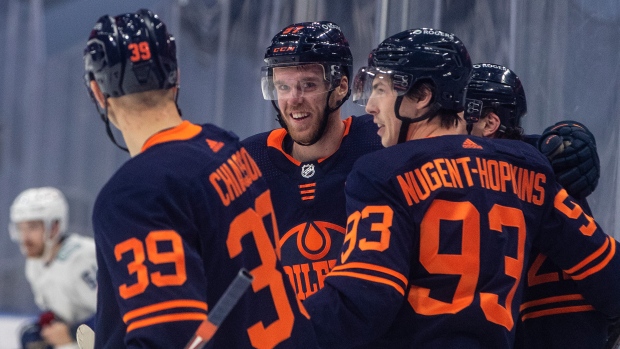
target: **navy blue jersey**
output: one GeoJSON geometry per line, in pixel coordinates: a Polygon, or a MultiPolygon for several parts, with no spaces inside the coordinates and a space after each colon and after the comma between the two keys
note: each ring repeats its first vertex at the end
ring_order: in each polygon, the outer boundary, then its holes
{"type": "Polygon", "coordinates": [[[293,142],[283,128],[250,137],[242,142],[257,163],[268,183],[277,217],[278,229],[275,239],[284,269],[295,289],[299,299],[303,300],[323,287],[325,276],[334,265],[343,242],[346,220],[344,183],[354,163],[360,156],[375,150],[382,149],[376,126],[372,121],[372,115],[359,116],[345,119],[345,132],[339,149],[331,156],[315,161],[302,163],[294,159],[284,150],[287,142],[293,142]]]}
{"type": "Polygon", "coordinates": [[[181,125],[154,135],[145,144],[141,153],[125,163],[101,190],[94,207],[93,220],[99,267],[96,331],[96,348],[183,348],[241,268],[247,269],[254,277],[252,285],[222,324],[207,348],[289,348],[312,347],[315,342],[311,324],[282,271],[270,238],[274,217],[269,191],[255,162],[234,136],[211,125],[198,126],[185,121],[181,125]]]}
{"type": "MultiPolygon", "coordinates": [[[[515,348],[524,349],[558,349],[603,348],[606,342],[608,330],[610,322],[604,314],[596,310],[580,293],[576,283],[544,254],[533,248],[524,282],[523,303],[520,307],[520,321],[517,327],[515,348]]],[[[524,141],[536,147],[540,135],[526,135],[524,141]]],[[[592,215],[586,199],[577,201],[587,214],[592,215]]]]}
{"type": "Polygon", "coordinates": [[[527,263],[532,246],[536,246],[577,281],[583,294],[599,309],[611,316],[620,315],[620,256],[616,255],[617,241],[602,232],[593,219],[582,210],[555,181],[549,163],[535,148],[518,141],[485,139],[459,135],[437,137],[411,141],[369,154],[359,159],[347,180],[346,190],[348,221],[344,244],[336,266],[326,278],[324,288],[305,301],[321,346],[332,348],[362,347],[369,348],[512,348],[527,263]]]}

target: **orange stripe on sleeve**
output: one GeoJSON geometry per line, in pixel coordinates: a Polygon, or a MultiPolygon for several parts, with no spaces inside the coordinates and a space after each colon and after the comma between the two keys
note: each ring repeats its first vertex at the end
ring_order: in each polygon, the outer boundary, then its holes
{"type": "Polygon", "coordinates": [[[304,184],[299,185],[299,188],[302,188],[315,187],[316,185],[315,181],[314,183],[310,183],[304,184]]]}
{"type": "Polygon", "coordinates": [[[183,313],[169,314],[151,317],[131,323],[127,328],[126,333],[128,333],[136,329],[162,323],[181,321],[189,321],[194,320],[201,321],[206,319],[207,315],[204,313],[183,313]]]}
{"type": "MultiPolygon", "coordinates": [[[[571,275],[571,278],[575,280],[582,280],[591,275],[599,271],[606,266],[615,254],[616,245],[612,240],[611,245],[611,249],[607,256],[600,263],[593,267],[580,273],[581,274],[571,275]]],[[[609,243],[612,238],[609,236],[607,242],[609,243]]]]}
{"type": "Polygon", "coordinates": [[[350,269],[364,269],[381,272],[390,275],[399,279],[406,285],[408,284],[408,279],[404,275],[393,270],[388,268],[368,263],[358,262],[352,262],[348,263],[334,267],[335,268],[331,269],[336,271],[350,269]]]}
{"type": "Polygon", "coordinates": [[[380,283],[393,287],[397,292],[404,296],[405,292],[404,293],[404,288],[392,281],[384,278],[365,274],[353,272],[343,271],[335,271],[333,270],[327,274],[326,277],[337,276],[343,276],[356,278],[373,282],[380,283]]]}
{"type": "Polygon", "coordinates": [[[578,270],[582,268],[593,260],[597,258],[604,253],[604,252],[607,248],[609,244],[609,239],[607,239],[603,245],[593,253],[582,261],[573,267],[565,271],[569,274],[573,274],[578,270]]]}
{"type": "Polygon", "coordinates": [[[135,309],[126,313],[123,317],[123,321],[126,323],[135,318],[151,313],[163,310],[171,309],[176,308],[197,308],[202,310],[207,311],[207,305],[205,302],[193,300],[174,300],[170,301],[166,301],[135,309]]]}
{"type": "Polygon", "coordinates": [[[553,309],[537,311],[526,314],[522,316],[522,320],[525,320],[545,316],[558,314],[569,313],[581,312],[590,311],[594,310],[594,307],[590,305],[580,305],[582,306],[577,306],[565,307],[553,309]]]}
{"type": "Polygon", "coordinates": [[[533,301],[523,303],[520,308],[520,312],[531,307],[547,304],[569,301],[584,300],[584,297],[580,294],[571,294],[573,295],[568,295],[551,297],[540,299],[533,301]]]}

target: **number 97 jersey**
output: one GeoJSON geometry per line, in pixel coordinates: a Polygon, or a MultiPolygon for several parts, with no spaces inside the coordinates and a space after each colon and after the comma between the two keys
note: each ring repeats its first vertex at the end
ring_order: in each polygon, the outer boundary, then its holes
{"type": "Polygon", "coordinates": [[[346,192],[348,221],[344,243],[337,263],[325,280],[326,286],[303,303],[312,317],[320,346],[334,348],[512,348],[522,294],[525,268],[532,246],[536,246],[572,277],[582,288],[583,295],[598,309],[611,317],[620,315],[620,274],[620,258],[616,252],[617,242],[602,232],[595,222],[557,184],[547,160],[532,147],[521,142],[493,140],[464,136],[443,136],[407,142],[361,157],[347,179],[346,192]]]}
{"type": "Polygon", "coordinates": [[[245,149],[240,146],[236,137],[211,125],[194,125],[184,121],[181,125],[154,135],[145,143],[142,152],[125,163],[103,188],[95,204],[93,218],[98,261],[100,265],[96,328],[96,348],[183,348],[243,267],[254,277],[251,285],[221,324],[209,342],[206,348],[285,348],[314,347],[315,339],[308,316],[285,279],[270,237],[276,222],[269,193],[260,171],[245,149]]]}

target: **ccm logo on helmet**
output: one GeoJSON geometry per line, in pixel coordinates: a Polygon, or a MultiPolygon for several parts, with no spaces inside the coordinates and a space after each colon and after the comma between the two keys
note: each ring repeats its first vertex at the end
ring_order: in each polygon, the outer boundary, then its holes
{"type": "Polygon", "coordinates": [[[445,37],[451,39],[449,40],[454,40],[454,34],[444,32],[439,30],[427,29],[417,29],[413,31],[413,34],[418,34],[435,35],[445,37]]]}
{"type": "Polygon", "coordinates": [[[279,53],[295,51],[296,46],[288,46],[286,47],[277,47],[273,49],[273,53],[279,53]]]}

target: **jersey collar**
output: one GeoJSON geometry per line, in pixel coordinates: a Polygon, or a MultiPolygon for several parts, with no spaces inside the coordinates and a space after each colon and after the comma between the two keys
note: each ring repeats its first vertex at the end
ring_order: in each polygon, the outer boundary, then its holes
{"type": "Polygon", "coordinates": [[[146,141],[142,147],[141,152],[145,151],[149,148],[157,144],[173,141],[178,141],[191,139],[201,132],[202,128],[203,127],[193,124],[186,120],[185,120],[175,127],[168,129],[163,130],[153,135],[146,141]]]}
{"type": "MultiPolygon", "coordinates": [[[[300,166],[301,162],[292,157],[291,155],[284,151],[283,146],[284,139],[287,135],[287,131],[283,128],[272,130],[267,139],[267,146],[274,148],[281,152],[285,157],[295,165],[300,166]]],[[[352,117],[349,117],[343,121],[345,128],[342,138],[343,138],[347,136],[349,132],[352,121],[352,117]]],[[[318,159],[317,162],[320,163],[328,157],[318,159]]],[[[341,138],[341,143],[343,142],[341,138]]]]}

